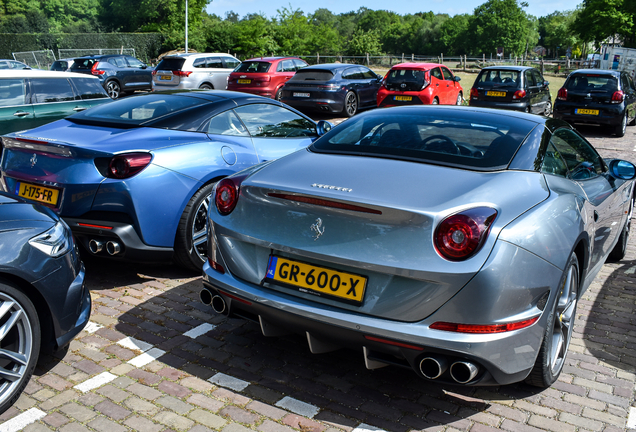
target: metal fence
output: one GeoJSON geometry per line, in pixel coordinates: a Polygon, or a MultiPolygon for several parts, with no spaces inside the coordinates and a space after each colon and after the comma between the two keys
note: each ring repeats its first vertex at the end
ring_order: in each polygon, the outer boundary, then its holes
{"type": "Polygon", "coordinates": [[[58,55],[60,59],[65,58],[71,58],[84,56],[89,55],[106,55],[113,54],[115,55],[120,54],[129,55],[135,57],[135,48],[122,48],[116,49],[106,49],[102,48],[98,49],[58,49],[58,55]]]}
{"type": "Polygon", "coordinates": [[[501,58],[483,55],[479,57],[457,56],[446,56],[442,54],[438,56],[408,54],[373,56],[369,55],[359,56],[327,55],[305,55],[297,56],[312,64],[337,63],[358,64],[365,65],[377,69],[388,69],[397,64],[406,62],[425,63],[442,63],[454,71],[477,71],[486,66],[505,65],[522,65],[535,67],[545,73],[566,74],[575,69],[597,67],[597,62],[586,60],[576,60],[564,59],[544,60],[532,58],[515,57],[501,58]]]}
{"type": "Polygon", "coordinates": [[[24,63],[35,69],[49,69],[52,64],[56,59],[53,51],[49,50],[43,50],[39,51],[16,52],[12,53],[14,59],[24,63]]]}

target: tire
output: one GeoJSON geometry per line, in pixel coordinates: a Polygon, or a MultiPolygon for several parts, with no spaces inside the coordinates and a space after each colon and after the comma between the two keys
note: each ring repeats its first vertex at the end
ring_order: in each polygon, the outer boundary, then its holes
{"type": "Polygon", "coordinates": [[[618,137],[622,137],[625,135],[627,123],[627,114],[626,112],[623,116],[621,123],[615,127],[613,131],[616,136],[618,137]]]}
{"type": "Polygon", "coordinates": [[[631,126],[636,126],[636,113],[634,113],[634,117],[631,122],[630,122],[626,125],[631,126]]]}
{"type": "Polygon", "coordinates": [[[438,105],[439,103],[439,99],[436,97],[435,97],[432,102],[433,105],[438,105]]]}
{"type": "Polygon", "coordinates": [[[343,110],[343,114],[348,117],[354,116],[358,111],[358,100],[356,94],[352,91],[348,91],[345,97],[345,101],[343,110]]]}
{"type": "Polygon", "coordinates": [[[207,231],[208,223],[207,214],[211,199],[214,183],[206,185],[197,191],[186,206],[180,220],[177,231],[175,242],[175,260],[178,265],[196,271],[200,272],[207,257],[208,248],[207,241],[207,231]]]}
{"type": "Polygon", "coordinates": [[[121,88],[120,84],[116,81],[115,80],[111,80],[106,83],[106,90],[108,94],[112,99],[116,99],[118,98],[122,95],[121,88]]]}
{"type": "Polygon", "coordinates": [[[461,106],[463,103],[463,97],[462,92],[459,92],[458,95],[456,102],[456,105],[461,106]]]}
{"type": "Polygon", "coordinates": [[[579,266],[577,257],[573,252],[564,273],[557,297],[550,306],[545,332],[535,364],[530,374],[526,379],[527,383],[534,386],[544,388],[550,387],[558,378],[563,368],[571,339],[575,319],[579,288],[579,266]]]}
{"type": "Polygon", "coordinates": [[[208,90],[212,90],[213,88],[210,84],[206,83],[202,84],[199,88],[199,89],[208,90]]]}
{"type": "Polygon", "coordinates": [[[610,253],[607,260],[611,262],[617,262],[621,260],[625,257],[627,249],[627,244],[629,239],[629,235],[631,224],[631,219],[633,211],[633,200],[630,204],[630,208],[628,214],[627,219],[620,234],[617,242],[615,246],[610,253]]]}
{"type": "Polygon", "coordinates": [[[274,99],[280,102],[282,97],[282,88],[281,88],[277,90],[275,94],[274,99]]]}
{"type": "Polygon", "coordinates": [[[546,104],[543,115],[547,117],[548,117],[551,115],[552,111],[552,105],[551,101],[547,101],[546,104]]]}
{"type": "Polygon", "coordinates": [[[3,370],[0,376],[0,413],[4,412],[15,403],[28,383],[36,366],[40,349],[41,339],[41,328],[36,310],[29,298],[22,292],[11,285],[0,281],[0,310],[7,309],[0,318],[0,334],[6,333],[2,331],[6,328],[7,332],[0,341],[3,352],[0,356],[0,366],[3,370]]]}

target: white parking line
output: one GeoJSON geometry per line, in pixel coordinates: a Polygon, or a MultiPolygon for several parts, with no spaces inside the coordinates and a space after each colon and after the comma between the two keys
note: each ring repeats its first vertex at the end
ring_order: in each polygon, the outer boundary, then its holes
{"type": "Polygon", "coordinates": [[[636,408],[634,407],[630,407],[629,416],[628,414],[627,428],[630,429],[636,429],[636,408]]]}
{"type": "Polygon", "coordinates": [[[89,333],[93,333],[100,329],[104,327],[105,326],[92,322],[89,321],[85,327],[84,330],[88,332],[89,333]]]}
{"type": "Polygon", "coordinates": [[[127,337],[117,342],[117,344],[129,349],[138,350],[145,352],[154,347],[151,344],[135,339],[131,337],[127,337]]]}
{"type": "Polygon", "coordinates": [[[312,418],[319,413],[319,408],[315,406],[298,400],[290,397],[286,396],[275,404],[277,406],[285,409],[294,413],[305,417],[312,418]]]}
{"type": "Polygon", "coordinates": [[[223,387],[229,388],[236,391],[241,391],[245,389],[249,384],[249,383],[243,380],[221,373],[217,373],[212,377],[207,380],[216,385],[223,387]]]}
{"type": "Polygon", "coordinates": [[[184,333],[184,336],[186,336],[194,339],[208,332],[216,327],[215,325],[207,323],[204,323],[184,333]]]}
{"type": "Polygon", "coordinates": [[[7,421],[0,425],[0,432],[15,432],[21,430],[30,424],[46,416],[46,413],[36,408],[32,408],[19,415],[7,421]]]}
{"type": "Polygon", "coordinates": [[[152,348],[146,352],[128,361],[128,363],[134,366],[139,367],[145,366],[145,365],[150,363],[165,354],[166,352],[160,349],[156,348],[152,348]]]}
{"type": "Polygon", "coordinates": [[[385,432],[385,430],[366,424],[362,423],[351,432],[385,432]]]}
{"type": "Polygon", "coordinates": [[[109,372],[104,372],[94,377],[73,387],[85,393],[91,390],[101,386],[117,378],[117,376],[109,372]]]}

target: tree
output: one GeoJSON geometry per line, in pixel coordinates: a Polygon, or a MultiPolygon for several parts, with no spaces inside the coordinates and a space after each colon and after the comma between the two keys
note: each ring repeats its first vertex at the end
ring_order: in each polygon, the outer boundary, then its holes
{"type": "Polygon", "coordinates": [[[524,53],[526,47],[529,28],[529,18],[522,8],[527,6],[526,2],[520,4],[515,0],[489,0],[475,9],[470,31],[476,44],[476,51],[484,53],[495,52],[498,47],[503,47],[506,53],[517,55],[524,53]]]}
{"type": "Polygon", "coordinates": [[[635,46],[636,40],[636,7],[633,0],[584,0],[582,6],[574,22],[573,29],[582,40],[588,42],[594,42],[598,45],[607,38],[618,36],[626,41],[625,46],[635,46]]]}
{"type": "Polygon", "coordinates": [[[377,55],[381,54],[381,46],[378,33],[375,31],[364,32],[363,30],[359,29],[354,32],[348,48],[348,53],[351,55],[363,55],[367,54],[373,55],[377,55]]]}
{"type": "Polygon", "coordinates": [[[235,25],[236,44],[234,48],[239,54],[251,57],[262,56],[268,55],[277,52],[279,48],[275,41],[273,36],[274,30],[272,25],[264,16],[257,14],[251,14],[235,25]]]}
{"type": "Polygon", "coordinates": [[[561,52],[563,52],[569,47],[575,48],[581,45],[581,41],[576,32],[573,31],[573,26],[577,15],[576,11],[557,12],[558,11],[538,19],[538,28],[540,36],[540,40],[539,44],[547,48],[556,49],[556,47],[563,47],[561,52]]]}
{"type": "Polygon", "coordinates": [[[469,35],[469,29],[471,25],[472,15],[464,14],[459,14],[450,18],[442,23],[439,30],[439,42],[442,48],[442,52],[447,53],[450,55],[461,55],[466,54],[472,51],[473,46],[471,37],[469,35]]]}

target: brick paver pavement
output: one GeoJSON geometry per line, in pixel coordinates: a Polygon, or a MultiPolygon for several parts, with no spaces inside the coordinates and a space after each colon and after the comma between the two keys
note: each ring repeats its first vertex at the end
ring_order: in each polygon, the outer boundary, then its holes
{"type": "MultiPolygon", "coordinates": [[[[68,352],[40,359],[37,371],[19,401],[0,417],[0,430],[14,431],[26,423],[25,431],[58,430],[62,432],[177,431],[269,432],[404,431],[582,431],[609,432],[626,430],[633,409],[636,378],[636,232],[632,235],[627,256],[620,263],[606,264],[579,303],[574,335],[564,371],[554,387],[541,391],[522,384],[500,387],[468,388],[437,385],[417,378],[411,371],[390,367],[371,371],[366,369],[361,354],[344,350],[312,356],[303,337],[264,338],[256,324],[216,315],[198,300],[201,278],[170,266],[125,265],[101,261],[87,261],[87,280],[93,299],[91,323],[71,344],[68,352]]],[[[594,127],[583,130],[603,156],[614,156],[636,161],[636,127],[629,127],[626,137],[620,139],[599,134],[594,127]]]]}

